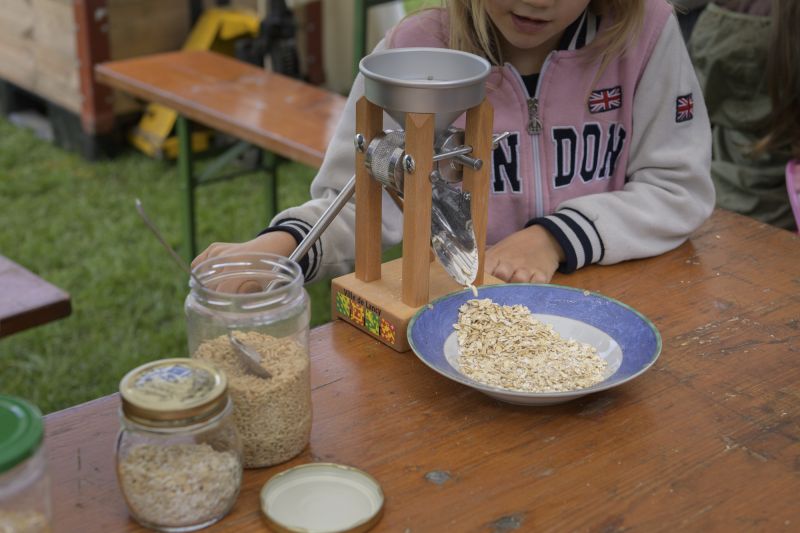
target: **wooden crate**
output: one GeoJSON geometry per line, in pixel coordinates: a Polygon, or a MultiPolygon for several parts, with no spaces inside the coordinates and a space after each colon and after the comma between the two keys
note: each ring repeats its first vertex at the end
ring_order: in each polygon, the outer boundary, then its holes
{"type": "Polygon", "coordinates": [[[139,107],[133,100],[99,85],[94,81],[93,68],[96,63],[111,59],[121,59],[158,52],[179,49],[188,35],[190,23],[189,2],[154,0],[3,0],[3,7],[0,11],[0,78],[21,88],[79,117],[84,133],[91,136],[105,134],[113,129],[115,116],[135,112],[139,107]]]}

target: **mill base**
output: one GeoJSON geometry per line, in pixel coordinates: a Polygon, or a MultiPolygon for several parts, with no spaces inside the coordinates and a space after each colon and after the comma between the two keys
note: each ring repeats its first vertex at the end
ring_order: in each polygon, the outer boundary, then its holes
{"type": "MultiPolygon", "coordinates": [[[[399,352],[404,352],[410,349],[407,337],[407,331],[410,320],[420,308],[408,306],[402,302],[402,289],[401,284],[402,258],[381,264],[381,279],[369,282],[358,280],[353,273],[333,279],[331,287],[331,317],[342,319],[374,337],[399,352]]],[[[429,302],[443,296],[465,288],[451,279],[439,262],[433,261],[430,268],[429,289],[429,302]]],[[[485,274],[483,285],[503,283],[498,279],[485,274]]]]}

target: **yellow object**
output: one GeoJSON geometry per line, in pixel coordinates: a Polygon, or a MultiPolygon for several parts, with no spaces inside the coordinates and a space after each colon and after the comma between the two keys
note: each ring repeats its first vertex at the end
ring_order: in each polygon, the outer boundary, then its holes
{"type": "MultiPolygon", "coordinates": [[[[246,10],[235,10],[219,8],[205,10],[195,25],[183,46],[183,50],[211,50],[233,56],[233,41],[241,37],[254,37],[258,35],[260,22],[256,13],[246,10]]],[[[130,142],[139,150],[152,157],[165,157],[171,159],[177,157],[178,149],[177,137],[171,136],[177,117],[177,112],[159,104],[151,103],[147,107],[138,125],[130,135],[130,142]]],[[[209,131],[192,133],[192,151],[199,152],[206,150],[209,145],[209,131]]]]}

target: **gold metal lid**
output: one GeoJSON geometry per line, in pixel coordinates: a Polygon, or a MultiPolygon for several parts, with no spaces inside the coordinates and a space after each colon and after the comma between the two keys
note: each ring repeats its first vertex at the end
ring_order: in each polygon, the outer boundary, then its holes
{"type": "Polygon", "coordinates": [[[228,401],[227,390],[227,380],[224,374],[208,363],[188,358],[170,358],[147,363],[130,371],[122,378],[119,388],[122,399],[122,409],[125,417],[140,424],[156,426],[173,425],[187,425],[197,423],[212,417],[224,409],[228,401]]]}
{"type": "Polygon", "coordinates": [[[375,478],[363,471],[353,467],[334,463],[311,463],[293,467],[274,476],[263,485],[260,495],[262,511],[271,529],[283,533],[363,533],[372,528],[380,519],[383,513],[384,497],[381,487],[375,478]]]}

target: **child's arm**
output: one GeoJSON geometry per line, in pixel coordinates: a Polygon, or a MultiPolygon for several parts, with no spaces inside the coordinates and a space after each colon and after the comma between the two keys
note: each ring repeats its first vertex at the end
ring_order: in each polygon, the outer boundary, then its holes
{"type": "Polygon", "coordinates": [[[536,221],[545,225],[563,248],[565,260],[558,269],[568,272],[592,263],[611,264],[630,259],[655,256],[679,246],[710,215],[715,203],[714,189],[710,176],[711,130],[703,98],[676,20],[671,16],[660,37],[641,79],[634,97],[632,144],[627,165],[628,181],[622,190],[573,198],[560,205],[555,214],[536,221]],[[679,97],[690,95],[693,107],[691,118],[677,116],[679,104],[685,107],[686,101],[678,102],[679,97]]]}

